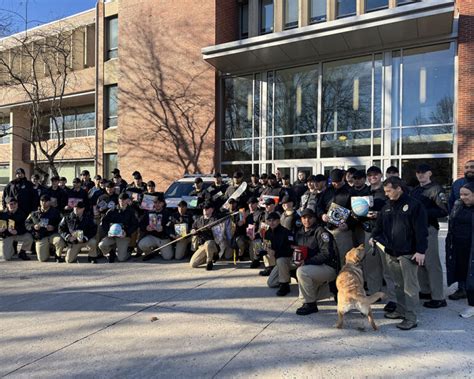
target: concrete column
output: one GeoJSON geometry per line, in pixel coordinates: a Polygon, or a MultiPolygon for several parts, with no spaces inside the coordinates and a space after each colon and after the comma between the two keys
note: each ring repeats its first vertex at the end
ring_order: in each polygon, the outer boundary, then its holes
{"type": "Polygon", "coordinates": [[[12,126],[12,134],[10,137],[10,163],[9,161],[10,178],[15,177],[15,170],[18,168],[24,168],[27,178],[29,178],[31,174],[31,165],[28,160],[26,163],[23,158],[30,160],[30,144],[23,138],[27,138],[30,129],[31,119],[28,110],[25,108],[18,107],[11,110],[10,115],[10,123],[12,126]]]}
{"type": "Polygon", "coordinates": [[[361,15],[365,13],[365,0],[357,0],[356,7],[356,13],[357,15],[361,15]]]}
{"type": "Polygon", "coordinates": [[[299,0],[299,11],[298,9],[299,15],[299,27],[303,27],[308,25],[309,23],[309,9],[310,5],[309,0],[299,0]]]}
{"type": "Polygon", "coordinates": [[[260,4],[259,0],[249,0],[249,37],[259,36],[260,18],[260,4]]]}
{"type": "Polygon", "coordinates": [[[284,28],[284,19],[285,7],[284,0],[274,0],[274,32],[279,32],[283,30],[284,28]]]}
{"type": "Polygon", "coordinates": [[[327,20],[330,21],[335,20],[336,18],[336,0],[326,0],[327,2],[327,20]]]}
{"type": "Polygon", "coordinates": [[[389,0],[389,8],[395,8],[397,5],[397,0],[389,0]]]}

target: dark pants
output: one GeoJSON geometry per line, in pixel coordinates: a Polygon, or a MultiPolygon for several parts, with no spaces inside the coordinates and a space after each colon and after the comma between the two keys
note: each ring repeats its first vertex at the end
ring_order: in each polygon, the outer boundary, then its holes
{"type": "Polygon", "coordinates": [[[468,305],[470,306],[474,306],[474,290],[468,290],[466,291],[467,295],[468,305]]]}

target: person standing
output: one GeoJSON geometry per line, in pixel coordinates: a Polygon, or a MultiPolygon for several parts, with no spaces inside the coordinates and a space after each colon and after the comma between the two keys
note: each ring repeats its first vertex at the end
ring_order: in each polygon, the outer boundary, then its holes
{"type": "Polygon", "coordinates": [[[474,159],[473,159],[466,162],[464,168],[464,177],[460,178],[453,182],[450,195],[448,200],[448,204],[449,210],[452,210],[456,200],[460,199],[460,188],[468,183],[474,182],[474,159]]]}
{"type": "MultiPolygon", "coordinates": [[[[177,212],[173,214],[170,218],[170,227],[171,231],[170,238],[175,239],[182,237],[178,233],[183,233],[183,229],[185,229],[187,235],[191,231],[193,222],[193,217],[192,213],[188,210],[188,206],[186,201],[182,200],[177,204],[177,212]]],[[[191,241],[190,237],[179,241],[175,243],[175,260],[182,260],[185,256],[188,250],[189,245],[191,241]]]]}
{"type": "Polygon", "coordinates": [[[396,327],[402,330],[409,330],[416,327],[418,322],[416,309],[419,301],[418,267],[424,265],[426,251],[428,247],[428,218],[426,210],[421,203],[404,192],[404,183],[399,177],[392,177],[385,180],[383,184],[385,193],[389,201],[384,206],[378,215],[376,224],[373,230],[370,244],[381,243],[384,247],[390,273],[395,282],[396,308],[393,312],[386,312],[385,317],[391,319],[403,319],[396,327]]]}
{"type": "Polygon", "coordinates": [[[469,182],[462,186],[460,190],[460,199],[456,201],[450,214],[448,232],[446,239],[446,256],[447,282],[448,286],[452,285],[454,282],[458,282],[458,288],[455,293],[448,297],[452,300],[468,299],[468,307],[460,313],[460,317],[467,318],[474,316],[474,241],[473,237],[474,233],[474,182],[469,182]]]}
{"type": "Polygon", "coordinates": [[[89,212],[90,208],[89,207],[89,202],[88,193],[83,189],[81,180],[78,177],[73,180],[73,186],[67,193],[67,204],[64,209],[67,213],[68,212],[72,211],[74,207],[79,201],[83,202],[86,208],[86,212],[89,212]]]}
{"type": "Polygon", "coordinates": [[[51,186],[48,188],[47,193],[50,197],[50,203],[52,207],[57,209],[61,214],[67,204],[67,193],[59,185],[59,180],[60,180],[59,176],[52,176],[51,179],[51,186]]]}
{"type": "Polygon", "coordinates": [[[8,183],[4,190],[2,199],[3,209],[7,208],[6,200],[12,198],[17,199],[19,208],[26,214],[28,215],[36,209],[35,206],[36,193],[31,182],[26,179],[24,169],[18,168],[15,172],[15,179],[14,179],[8,183]]]}
{"type": "Polygon", "coordinates": [[[94,187],[94,183],[91,179],[90,172],[87,170],[83,170],[80,175],[81,177],[81,186],[87,193],[94,187]]]}
{"type": "Polygon", "coordinates": [[[420,267],[418,271],[419,282],[421,291],[420,296],[421,299],[428,299],[429,301],[423,303],[424,308],[425,307],[434,309],[447,306],[445,298],[443,282],[443,274],[439,252],[438,238],[439,230],[439,224],[438,219],[448,215],[447,197],[442,187],[438,184],[431,181],[432,174],[432,170],[430,166],[426,164],[420,164],[416,170],[416,175],[419,185],[411,191],[410,195],[422,203],[425,208],[428,215],[428,247],[426,251],[425,262],[424,266],[420,267]]]}

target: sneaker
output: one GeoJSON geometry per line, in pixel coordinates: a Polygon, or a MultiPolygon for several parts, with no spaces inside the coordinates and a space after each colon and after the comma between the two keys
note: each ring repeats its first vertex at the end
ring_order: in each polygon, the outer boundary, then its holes
{"type": "Polygon", "coordinates": [[[451,300],[458,300],[467,298],[467,294],[465,289],[458,289],[452,294],[447,297],[451,300]]]}
{"type": "Polygon", "coordinates": [[[93,264],[97,264],[97,258],[95,257],[90,257],[89,255],[88,260],[88,262],[93,264]]]}
{"type": "Polygon", "coordinates": [[[469,318],[474,316],[474,306],[468,306],[467,308],[460,313],[460,317],[465,318],[469,318]]]}
{"type": "Polygon", "coordinates": [[[404,316],[398,312],[397,311],[393,311],[395,312],[385,313],[384,317],[388,319],[404,319],[404,316]]]}
{"type": "Polygon", "coordinates": [[[425,293],[419,292],[419,299],[424,300],[432,300],[431,294],[429,293],[425,293]]]}
{"type": "Polygon", "coordinates": [[[432,300],[423,303],[423,306],[427,308],[435,309],[448,306],[446,300],[442,299],[444,300],[432,300]]]}
{"type": "Polygon", "coordinates": [[[317,303],[315,302],[313,303],[304,303],[303,306],[297,309],[296,312],[297,315],[308,315],[313,313],[317,313],[318,311],[317,303]]]}
{"type": "Polygon", "coordinates": [[[416,322],[405,319],[400,323],[396,325],[396,327],[402,330],[409,330],[417,327],[417,323],[416,322]]]}
{"type": "Polygon", "coordinates": [[[388,313],[392,313],[395,312],[397,304],[394,302],[390,301],[384,306],[383,310],[388,313]]]}
{"type": "Polygon", "coordinates": [[[277,296],[286,296],[289,292],[290,294],[290,287],[289,283],[280,283],[280,285],[278,290],[276,293],[277,296]]]}
{"type": "Polygon", "coordinates": [[[148,261],[152,259],[158,255],[159,254],[155,252],[151,252],[153,253],[146,254],[143,256],[142,261],[148,261]]]}
{"type": "Polygon", "coordinates": [[[206,268],[207,271],[211,271],[213,268],[213,262],[211,261],[207,263],[206,268]]]}
{"type": "Polygon", "coordinates": [[[263,270],[259,272],[259,275],[262,276],[270,276],[272,269],[273,271],[273,266],[269,267],[267,267],[263,270]]]}
{"type": "Polygon", "coordinates": [[[18,255],[18,256],[21,260],[28,261],[32,259],[27,255],[25,251],[20,251],[18,255]]]}
{"type": "Polygon", "coordinates": [[[250,265],[249,268],[255,269],[260,267],[260,261],[258,260],[253,260],[250,265]]]}
{"type": "Polygon", "coordinates": [[[55,256],[55,262],[58,263],[64,263],[65,261],[63,257],[59,256],[55,256]]]}

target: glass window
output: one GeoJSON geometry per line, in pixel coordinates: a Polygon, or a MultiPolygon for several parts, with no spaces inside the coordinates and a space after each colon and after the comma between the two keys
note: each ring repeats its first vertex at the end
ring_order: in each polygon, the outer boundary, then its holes
{"type": "Polygon", "coordinates": [[[321,22],[322,21],[326,21],[327,17],[327,2],[324,0],[311,0],[310,5],[310,22],[313,23],[321,22]]]}
{"type": "Polygon", "coordinates": [[[366,0],[365,7],[365,11],[368,12],[381,9],[388,8],[388,0],[366,0]]]}
{"type": "Polygon", "coordinates": [[[221,167],[221,173],[223,174],[227,174],[231,178],[233,174],[238,171],[242,172],[244,176],[244,179],[249,179],[252,173],[258,173],[258,165],[246,164],[223,164],[221,167]]]}
{"type": "Polygon", "coordinates": [[[316,158],[317,152],[317,136],[313,135],[307,136],[300,136],[280,138],[274,138],[274,159],[291,159],[316,158]]]}
{"type": "Polygon", "coordinates": [[[365,132],[356,132],[321,135],[321,157],[324,158],[334,157],[371,156],[371,131],[365,132]]]}
{"type": "Polygon", "coordinates": [[[10,142],[10,134],[7,133],[9,133],[11,128],[10,121],[9,117],[3,117],[1,118],[0,119],[0,144],[9,144],[10,142]]]}
{"type": "Polygon", "coordinates": [[[118,168],[118,157],[116,153],[111,153],[107,154],[104,154],[104,177],[108,177],[113,169],[118,168]]]}
{"type": "Polygon", "coordinates": [[[304,134],[317,132],[317,114],[318,92],[318,77],[319,73],[318,66],[307,66],[277,71],[275,75],[274,128],[275,135],[304,134]]]}
{"type": "Polygon", "coordinates": [[[229,78],[225,80],[225,96],[224,101],[225,105],[225,122],[224,139],[241,138],[252,138],[253,103],[253,81],[252,76],[245,76],[243,77],[229,78]]]}
{"type": "Polygon", "coordinates": [[[116,85],[105,86],[105,129],[118,126],[118,86],[116,85]]]}
{"type": "Polygon", "coordinates": [[[106,19],[106,60],[118,57],[118,17],[111,17],[106,19]]]}
{"type": "Polygon", "coordinates": [[[330,62],[323,64],[323,115],[321,129],[322,132],[330,132],[371,128],[372,92],[372,56],[368,56],[342,61],[330,62]]]}
{"type": "Polygon", "coordinates": [[[239,15],[240,23],[239,21],[240,29],[240,34],[241,38],[247,38],[248,36],[248,31],[249,11],[249,6],[248,1],[243,1],[240,5],[239,15]]]}
{"type": "Polygon", "coordinates": [[[453,158],[422,158],[420,159],[402,159],[401,170],[401,175],[408,185],[413,187],[418,185],[418,182],[416,178],[416,168],[419,164],[424,163],[429,164],[432,169],[432,181],[433,181],[443,186],[446,191],[449,191],[451,187],[453,174],[453,158]]]}
{"type": "Polygon", "coordinates": [[[453,122],[454,98],[454,44],[447,44],[403,50],[403,74],[402,97],[402,126],[412,126],[432,124],[444,124],[453,122]]]}
{"type": "Polygon", "coordinates": [[[336,12],[337,18],[341,18],[351,16],[356,14],[356,0],[336,0],[336,12]]]}
{"type": "Polygon", "coordinates": [[[0,165],[0,186],[3,187],[7,185],[9,183],[10,179],[10,166],[8,165],[0,165]]]}
{"type": "Polygon", "coordinates": [[[286,0],[284,1],[285,5],[285,9],[284,13],[285,21],[284,19],[285,29],[293,28],[298,26],[298,1],[300,0],[286,0]]]}
{"type": "Polygon", "coordinates": [[[408,155],[411,154],[417,154],[424,153],[422,154],[437,153],[453,153],[453,125],[445,125],[447,126],[425,127],[403,128],[402,131],[402,154],[408,155]]]}
{"type": "Polygon", "coordinates": [[[260,30],[261,34],[264,34],[273,32],[274,24],[274,11],[273,0],[261,0],[260,17],[260,30]]]}
{"type": "Polygon", "coordinates": [[[397,5],[403,5],[417,2],[420,0],[397,0],[397,5]]]}
{"type": "Polygon", "coordinates": [[[93,106],[88,106],[84,107],[64,110],[62,117],[50,118],[49,133],[49,138],[52,139],[57,138],[58,131],[60,134],[64,128],[64,132],[65,138],[85,137],[90,136],[95,136],[95,111],[93,106]],[[57,123],[57,128],[55,123],[55,122],[57,123]]]}
{"type": "Polygon", "coordinates": [[[247,161],[252,160],[252,140],[228,140],[223,142],[223,161],[247,161]]]}

